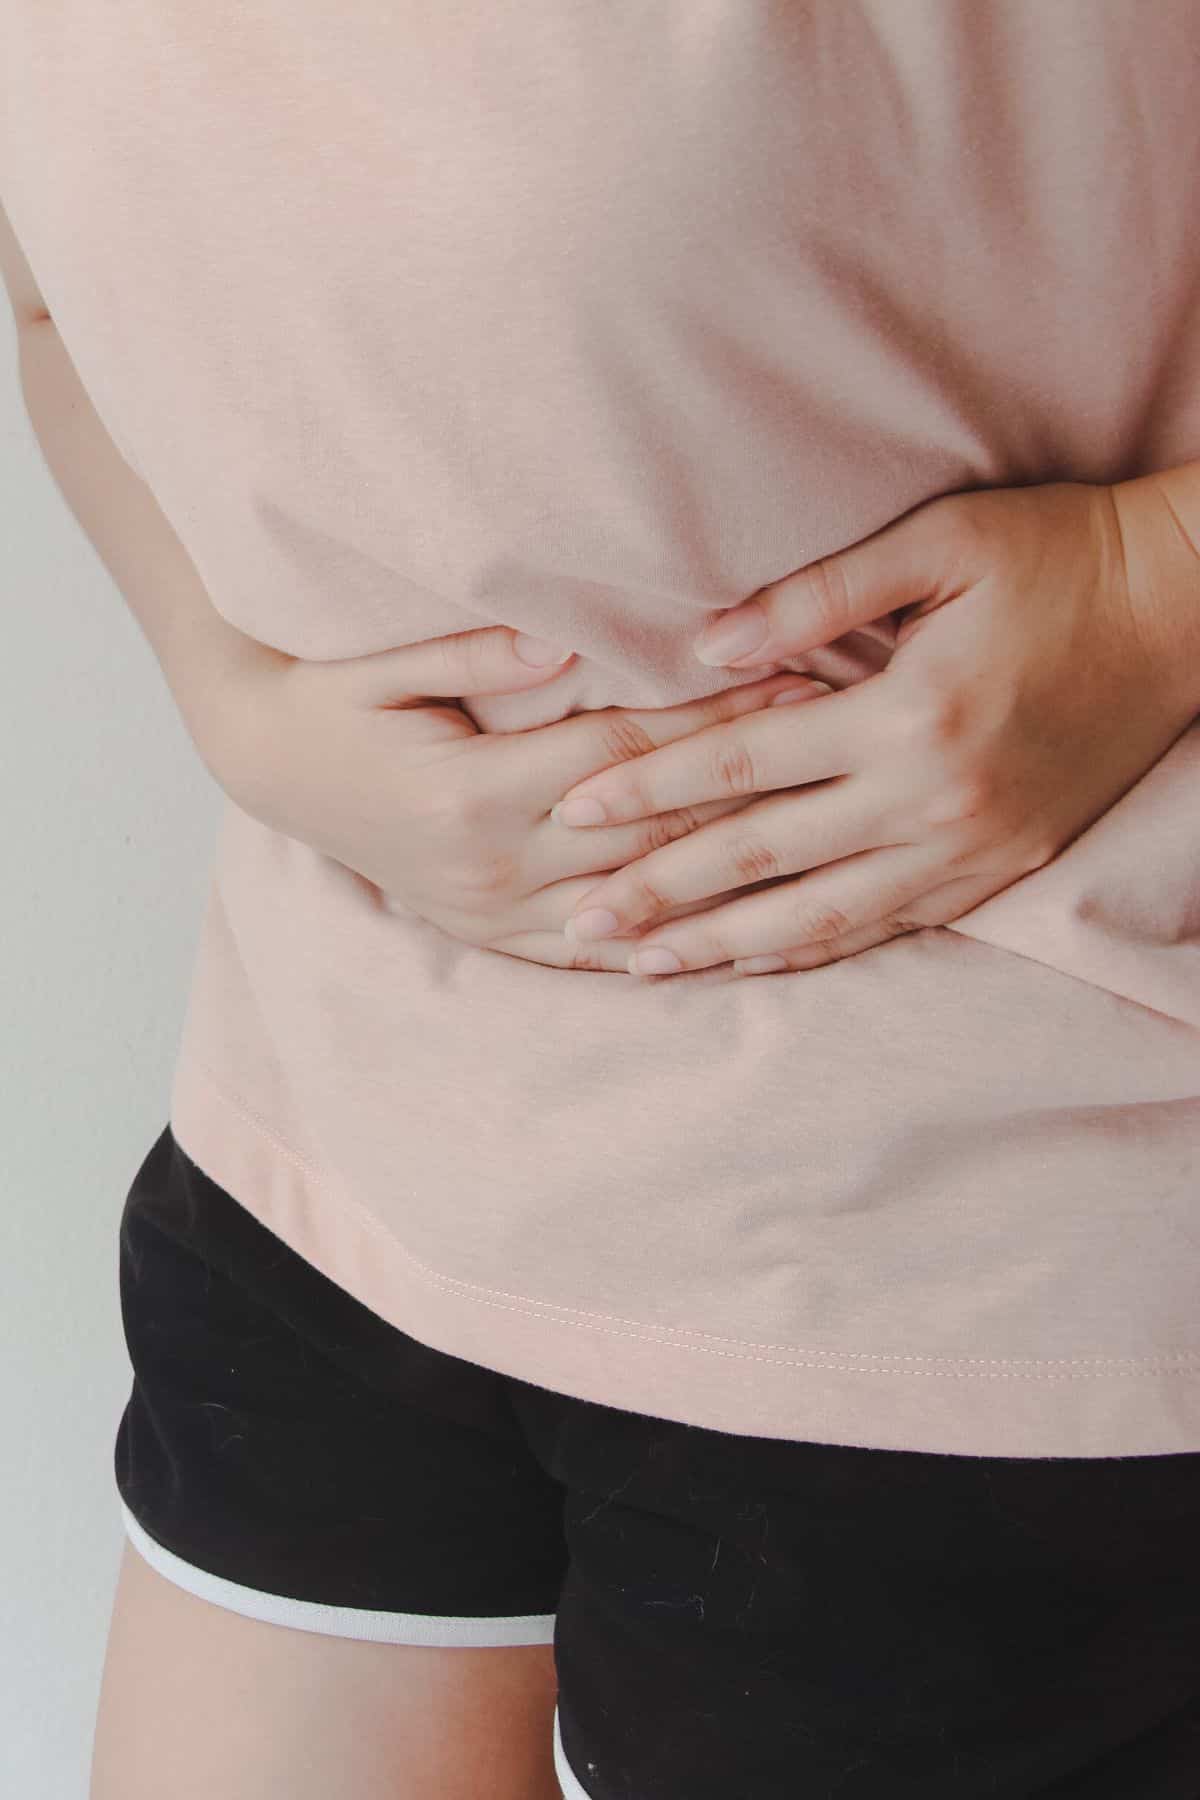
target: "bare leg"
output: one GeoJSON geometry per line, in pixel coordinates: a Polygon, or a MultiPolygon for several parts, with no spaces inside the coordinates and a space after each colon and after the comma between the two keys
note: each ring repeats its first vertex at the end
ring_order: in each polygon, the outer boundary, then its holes
{"type": "Polygon", "coordinates": [[[159,1575],[127,1542],[118,1576],[95,1732],[90,1800],[330,1800],[496,1800],[561,1800],[551,1758],[556,1681],[552,1646],[456,1649],[385,1645],[331,1637],[251,1620],[194,1596],[159,1575]]]}

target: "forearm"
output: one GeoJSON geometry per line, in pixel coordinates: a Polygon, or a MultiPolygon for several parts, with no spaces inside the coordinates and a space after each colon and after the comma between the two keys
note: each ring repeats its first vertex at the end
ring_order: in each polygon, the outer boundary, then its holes
{"type": "Polygon", "coordinates": [[[48,320],[23,323],[17,333],[20,379],[29,418],[47,464],[70,509],[97,552],[153,649],[186,727],[207,767],[222,785],[242,675],[267,659],[286,661],[282,654],[241,633],[216,611],[188,555],[149,490],[122,458],[86,393],[54,324],[48,320]]]}
{"type": "Polygon", "coordinates": [[[1164,685],[1176,696],[1184,717],[1200,717],[1200,459],[1114,485],[1113,491],[1122,525],[1132,600],[1137,607],[1143,639],[1151,647],[1164,685]]]}

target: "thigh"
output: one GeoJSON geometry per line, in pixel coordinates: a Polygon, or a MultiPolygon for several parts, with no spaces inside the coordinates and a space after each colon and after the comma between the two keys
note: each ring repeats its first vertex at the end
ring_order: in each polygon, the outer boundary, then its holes
{"type": "Polygon", "coordinates": [[[519,1401],[530,1442],[568,1493],[564,1520],[570,1561],[556,1616],[558,1772],[567,1800],[785,1800],[836,1793],[839,1800],[1192,1800],[1200,1790],[1200,1455],[1114,1459],[983,1459],[734,1437],[576,1401],[552,1403],[528,1388],[519,1401]]]}
{"type": "Polygon", "coordinates": [[[479,1649],[440,1649],[368,1642],[281,1627],[213,1605],[165,1579],[126,1545],[118,1580],[96,1724],[90,1800],[330,1800],[476,1800],[483,1791],[499,1800],[559,1800],[550,1755],[555,1686],[552,1649],[545,1645],[479,1649]]]}
{"type": "Polygon", "coordinates": [[[421,1344],[374,1314],[297,1255],[189,1160],[167,1128],[147,1154],[127,1196],[120,1227],[119,1275],[122,1321],[134,1379],[114,1444],[114,1475],[123,1509],[145,1536],[183,1564],[244,1590],[257,1616],[328,1623],[332,1607],[355,1636],[353,1612],[367,1616],[363,1631],[379,1636],[389,1614],[429,1616],[428,1644],[488,1644],[488,1629],[454,1632],[454,1619],[496,1620],[493,1645],[547,1641],[566,1556],[561,1527],[562,1492],[531,1456],[514,1419],[504,1376],[421,1344]],[[452,1626],[438,1635],[437,1617],[448,1616],[452,1626]]]}
{"type": "Polygon", "coordinates": [[[554,1689],[553,1616],[566,1558],[561,1519],[563,1493],[525,1445],[501,1375],[426,1347],[376,1316],[290,1250],[185,1156],[167,1129],[148,1153],[129,1191],[121,1221],[119,1269],[122,1313],[134,1380],[113,1446],[116,1483],[130,1544],[119,1577],[97,1726],[94,1800],[221,1795],[224,1800],[302,1800],[309,1794],[453,1800],[486,1791],[506,1800],[551,1800],[554,1689]]]}

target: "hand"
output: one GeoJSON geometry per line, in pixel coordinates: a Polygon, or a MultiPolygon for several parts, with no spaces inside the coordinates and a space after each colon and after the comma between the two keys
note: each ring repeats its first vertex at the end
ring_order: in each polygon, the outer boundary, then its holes
{"type": "Polygon", "coordinates": [[[554,818],[583,798],[600,804],[605,829],[733,796],[748,801],[735,817],[709,823],[628,865],[582,895],[567,930],[581,943],[615,932],[640,933],[630,972],[662,975],[733,961],[735,974],[816,967],[913,930],[946,924],[1051,859],[1141,778],[1190,721],[1181,683],[1167,672],[1168,639],[1148,627],[1152,610],[1129,570],[1154,568],[1155,578],[1197,583],[1195,552],[1171,525],[1150,480],[1110,487],[1069,483],[941,496],[853,547],[777,581],[702,634],[703,660],[739,669],[805,652],[897,607],[902,615],[890,663],[865,681],[795,709],[770,707],[600,773],[565,792],[554,818]],[[736,623],[747,633],[740,653],[715,654],[718,631],[736,623]],[[684,922],[659,929],[672,907],[708,901],[684,922]],[[713,906],[712,898],[749,884],[759,889],[713,906]]]}
{"type": "Polygon", "coordinates": [[[819,691],[792,673],[730,687],[712,697],[657,710],[607,709],[584,712],[536,729],[504,734],[482,733],[459,706],[437,697],[509,692],[542,684],[563,666],[527,668],[514,655],[515,634],[505,627],[490,627],[336,662],[306,662],[247,640],[251,653],[223,695],[225,724],[214,773],[231,798],[252,816],[340,861],[404,907],[462,941],[551,966],[624,972],[627,946],[572,946],[562,929],[576,899],[601,873],[621,866],[687,829],[745,804],[736,799],[577,838],[549,822],[549,808],[563,786],[626,755],[644,752],[762,705],[782,687],[819,691]]]}

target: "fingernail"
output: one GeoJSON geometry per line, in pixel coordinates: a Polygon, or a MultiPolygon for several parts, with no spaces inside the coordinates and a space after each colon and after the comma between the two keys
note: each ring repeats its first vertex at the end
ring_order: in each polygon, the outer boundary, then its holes
{"type": "Polygon", "coordinates": [[[784,690],[774,696],[769,703],[771,706],[815,697],[821,693],[829,693],[833,691],[829,684],[814,681],[807,686],[784,690]]]}
{"type": "Polygon", "coordinates": [[[628,965],[629,972],[640,974],[662,975],[680,972],[683,966],[679,957],[665,948],[654,946],[637,952],[632,956],[628,965]]]}
{"type": "Polygon", "coordinates": [[[742,959],[734,962],[734,973],[742,975],[754,975],[786,969],[788,965],[784,956],[769,954],[742,959]]]}
{"type": "Polygon", "coordinates": [[[565,653],[557,646],[547,641],[523,634],[518,634],[513,641],[513,649],[518,658],[529,666],[540,668],[565,663],[574,653],[568,649],[565,653]]]}
{"type": "Polygon", "coordinates": [[[573,940],[579,937],[591,939],[612,936],[617,932],[619,925],[616,915],[606,909],[587,909],[568,920],[564,929],[567,937],[573,940]]]}
{"type": "Polygon", "coordinates": [[[709,665],[719,665],[745,656],[766,642],[768,631],[766,615],[761,603],[753,600],[731,611],[703,632],[693,645],[693,651],[698,660],[709,665]]]}
{"type": "Polygon", "coordinates": [[[581,797],[559,802],[551,809],[550,818],[554,821],[569,827],[603,824],[607,815],[604,806],[597,800],[590,797],[581,797]]]}

